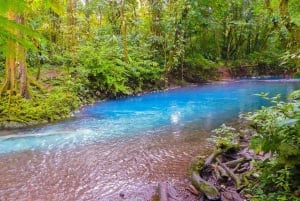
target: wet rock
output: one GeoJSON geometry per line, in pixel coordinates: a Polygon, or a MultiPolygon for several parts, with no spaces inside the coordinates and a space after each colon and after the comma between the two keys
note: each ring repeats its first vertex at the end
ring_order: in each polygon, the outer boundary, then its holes
{"type": "Polygon", "coordinates": [[[118,195],[122,198],[126,197],[124,196],[126,195],[122,192],[118,195]]]}

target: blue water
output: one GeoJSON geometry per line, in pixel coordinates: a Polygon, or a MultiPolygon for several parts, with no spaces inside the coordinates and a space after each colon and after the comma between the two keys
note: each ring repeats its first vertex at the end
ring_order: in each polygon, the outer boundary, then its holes
{"type": "Polygon", "coordinates": [[[0,137],[0,154],[30,150],[43,150],[62,149],[68,147],[75,147],[79,144],[90,144],[139,136],[154,135],[162,134],[165,131],[179,132],[186,127],[196,127],[199,129],[210,130],[215,128],[222,123],[237,117],[241,113],[252,111],[259,108],[264,105],[268,105],[268,102],[254,95],[261,92],[267,92],[272,96],[281,93],[283,98],[289,93],[300,88],[300,82],[295,80],[241,80],[233,82],[224,82],[187,87],[152,93],[148,94],[101,102],[98,102],[90,106],[83,107],[72,119],[54,124],[36,128],[11,131],[6,135],[0,137]]]}

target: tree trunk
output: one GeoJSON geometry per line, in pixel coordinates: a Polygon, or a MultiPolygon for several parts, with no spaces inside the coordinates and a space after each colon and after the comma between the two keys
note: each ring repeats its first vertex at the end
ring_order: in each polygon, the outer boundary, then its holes
{"type": "Polygon", "coordinates": [[[73,0],[68,0],[67,12],[68,14],[68,25],[69,31],[68,29],[69,41],[68,48],[71,52],[72,51],[74,46],[75,46],[75,29],[74,31],[75,23],[75,14],[76,2],[73,0]]]}
{"type": "Polygon", "coordinates": [[[281,0],[280,3],[280,15],[283,19],[284,18],[287,16],[288,12],[288,4],[289,0],[281,0]]]}
{"type": "Polygon", "coordinates": [[[7,44],[6,60],[5,67],[5,80],[1,88],[0,95],[6,94],[11,95],[17,94],[16,93],[15,80],[15,74],[16,70],[15,65],[16,61],[15,58],[15,54],[13,51],[15,48],[15,43],[12,41],[8,41],[7,44]]]}
{"type": "Polygon", "coordinates": [[[50,39],[51,43],[50,44],[49,52],[51,56],[55,56],[54,55],[57,50],[57,48],[55,44],[58,44],[61,39],[62,38],[58,36],[61,34],[60,28],[61,26],[61,21],[60,16],[56,13],[50,8],[49,10],[50,20],[50,30],[49,28],[50,35],[50,39]]]}
{"type": "Polygon", "coordinates": [[[24,56],[26,55],[26,51],[23,47],[19,46],[18,49],[19,55],[20,53],[21,58],[19,58],[19,64],[20,82],[20,95],[24,98],[28,99],[30,98],[29,87],[27,76],[27,70],[26,61],[24,56]]]}
{"type": "Polygon", "coordinates": [[[121,19],[122,21],[121,30],[123,50],[123,58],[125,62],[128,62],[129,58],[128,57],[128,53],[127,36],[127,22],[125,14],[125,0],[122,0],[121,11],[121,19]]]}
{"type": "MultiPolygon", "coordinates": [[[[5,75],[5,81],[1,89],[0,94],[1,95],[6,93],[10,96],[11,95],[15,95],[17,90],[16,89],[16,44],[14,41],[10,40],[8,40],[7,43],[7,48],[5,56],[6,56],[6,61],[5,70],[6,68],[5,75]]],[[[16,16],[15,17],[15,13],[11,12],[8,12],[7,16],[8,20],[14,21],[16,16]]],[[[16,31],[15,30],[11,30],[11,33],[12,35],[16,35],[16,31]]]]}
{"type": "MultiPolygon", "coordinates": [[[[90,11],[88,8],[85,12],[85,16],[87,25],[87,31],[86,29],[87,34],[87,38],[90,39],[91,39],[91,22],[90,15],[90,11]]],[[[90,0],[85,0],[85,7],[89,7],[88,6],[90,2],[90,0]]]]}
{"type": "MultiPolygon", "coordinates": [[[[19,89],[19,94],[24,98],[30,99],[30,96],[28,86],[27,72],[26,59],[26,49],[16,42],[8,39],[7,46],[7,50],[5,55],[6,57],[6,64],[5,69],[6,67],[5,81],[0,91],[0,95],[7,94],[10,96],[17,94],[19,89]]],[[[24,19],[21,15],[17,15],[12,12],[8,12],[7,18],[10,20],[15,21],[20,24],[24,24],[24,19]]],[[[13,29],[11,32],[12,35],[19,35],[20,39],[22,37],[21,33],[20,33],[13,29]]]]}
{"type": "MultiPolygon", "coordinates": [[[[69,40],[67,45],[67,49],[71,55],[72,61],[72,65],[74,66],[76,62],[75,53],[76,49],[75,48],[77,42],[76,39],[76,30],[74,30],[76,26],[76,20],[75,15],[77,4],[76,5],[76,0],[68,0],[67,11],[68,15],[68,36],[69,40]]],[[[68,71],[69,73],[69,67],[71,66],[67,66],[68,71]]]]}
{"type": "MultiPolygon", "coordinates": [[[[29,99],[30,97],[28,85],[27,75],[26,56],[26,51],[24,47],[23,47],[19,44],[16,45],[17,51],[17,58],[16,56],[19,66],[19,74],[20,84],[19,88],[20,94],[23,98],[29,99]]],[[[24,24],[24,17],[21,15],[17,15],[16,17],[16,21],[20,24],[24,24]]],[[[21,34],[22,33],[18,33],[19,36],[22,37],[21,34]]]]}

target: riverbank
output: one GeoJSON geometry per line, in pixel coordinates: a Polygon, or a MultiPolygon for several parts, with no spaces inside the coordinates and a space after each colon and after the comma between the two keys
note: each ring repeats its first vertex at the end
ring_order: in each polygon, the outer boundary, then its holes
{"type": "Polygon", "coordinates": [[[214,82],[212,81],[197,83],[199,84],[183,82],[179,84],[174,82],[171,82],[166,85],[162,84],[158,86],[155,85],[150,88],[145,89],[141,91],[124,94],[120,93],[112,97],[111,94],[102,93],[97,89],[91,89],[88,85],[86,80],[78,76],[72,77],[63,73],[56,72],[54,69],[53,71],[43,73],[41,76],[42,90],[34,89],[29,100],[23,98],[17,95],[7,96],[0,96],[0,129],[10,129],[23,128],[41,125],[45,125],[70,118],[74,115],[74,112],[78,111],[81,107],[100,101],[123,98],[131,96],[140,96],[144,94],[151,93],[190,86],[214,82]]]}
{"type": "MultiPolygon", "coordinates": [[[[34,90],[32,92],[32,98],[29,100],[22,98],[19,96],[10,96],[12,97],[4,96],[0,97],[0,128],[5,129],[23,128],[41,125],[45,125],[70,118],[75,114],[73,113],[77,111],[82,107],[91,104],[94,102],[107,100],[113,97],[103,96],[97,91],[91,91],[90,89],[86,88],[81,79],[75,78],[60,74],[46,73],[46,78],[44,81],[44,91],[42,92],[34,90]]],[[[226,79],[221,77],[220,80],[212,80],[196,84],[187,82],[179,84],[173,83],[169,83],[168,87],[164,86],[159,88],[155,87],[140,92],[129,94],[121,94],[113,98],[114,99],[118,99],[133,96],[140,96],[144,94],[159,92],[184,87],[215,83],[232,82],[236,79],[226,79]]],[[[256,77],[253,80],[260,79],[256,77]]],[[[261,77],[264,79],[267,77],[261,77]]]]}
{"type": "Polygon", "coordinates": [[[280,101],[278,95],[274,97],[270,97],[266,94],[260,94],[261,97],[271,102],[274,105],[267,107],[263,107],[259,110],[247,113],[240,116],[237,122],[228,126],[224,124],[217,129],[213,130],[215,134],[210,137],[215,144],[211,154],[206,157],[202,155],[194,157],[190,164],[189,175],[190,183],[185,183],[186,187],[184,192],[174,190],[178,184],[167,182],[159,183],[158,186],[157,194],[154,200],[164,201],[169,200],[177,200],[178,197],[187,196],[184,200],[223,201],[266,200],[300,200],[299,175],[300,141],[294,137],[299,136],[300,120],[299,122],[300,93],[300,89],[289,94],[289,101],[285,102],[280,101]]]}
{"type": "MultiPolygon", "coordinates": [[[[94,86],[93,81],[89,79],[86,75],[82,75],[77,72],[69,73],[67,69],[59,69],[55,67],[47,69],[42,69],[39,82],[40,83],[39,87],[33,87],[31,91],[31,97],[29,100],[23,98],[18,95],[6,95],[0,97],[0,129],[7,129],[22,128],[40,125],[44,125],[62,120],[67,119],[73,116],[74,111],[77,111],[81,107],[92,103],[96,101],[142,95],[148,93],[194,85],[194,84],[170,78],[168,83],[160,78],[150,84],[144,83],[144,87],[132,88],[135,85],[124,87],[117,92],[110,88],[115,86],[108,87],[109,89],[94,86]]],[[[211,78],[218,78],[218,80],[213,79],[205,82],[197,83],[198,84],[211,83],[220,81],[233,82],[232,76],[228,67],[219,67],[219,72],[211,78]]]]}
{"type": "Polygon", "coordinates": [[[202,200],[217,200],[226,201],[233,200],[237,201],[250,200],[300,200],[299,175],[300,141],[294,139],[295,135],[299,137],[299,130],[300,126],[299,119],[299,105],[300,89],[289,95],[290,101],[286,102],[279,101],[279,96],[273,97],[269,97],[265,94],[260,95],[271,102],[275,105],[268,107],[264,107],[257,111],[251,112],[242,116],[242,120],[239,126],[230,127],[223,125],[219,128],[214,130],[217,135],[215,139],[215,147],[211,155],[206,158],[201,156],[195,157],[190,166],[190,179],[192,184],[193,194],[196,194],[202,200]]]}
{"type": "Polygon", "coordinates": [[[258,175],[253,170],[253,164],[264,158],[264,155],[255,155],[253,150],[250,149],[249,145],[252,133],[247,127],[247,122],[241,122],[236,128],[224,125],[213,131],[217,134],[214,137],[216,144],[211,154],[207,158],[199,157],[195,157],[192,162],[190,168],[190,177],[194,190],[194,194],[197,194],[201,200],[218,200],[227,201],[231,200],[240,201],[250,199],[251,195],[247,191],[247,187],[250,182],[254,182],[258,175]]]}

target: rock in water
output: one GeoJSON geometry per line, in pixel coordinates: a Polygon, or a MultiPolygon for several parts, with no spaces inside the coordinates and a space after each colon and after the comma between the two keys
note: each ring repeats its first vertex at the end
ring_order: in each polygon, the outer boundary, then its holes
{"type": "Polygon", "coordinates": [[[168,201],[169,199],[168,200],[168,195],[167,184],[165,183],[160,183],[159,186],[159,201],[168,201]]]}

